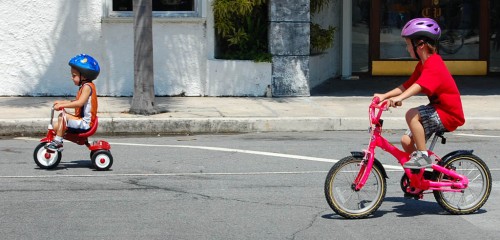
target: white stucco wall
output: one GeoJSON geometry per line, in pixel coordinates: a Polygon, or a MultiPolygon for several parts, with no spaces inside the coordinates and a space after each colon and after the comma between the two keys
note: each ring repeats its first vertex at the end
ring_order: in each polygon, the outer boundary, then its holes
{"type": "MultiPolygon", "coordinates": [[[[70,69],[67,63],[70,58],[80,53],[86,53],[95,57],[100,63],[101,73],[95,82],[100,96],[132,96],[134,83],[133,46],[133,18],[117,18],[107,17],[105,4],[111,0],[71,0],[63,1],[18,0],[14,1],[0,1],[0,78],[3,82],[0,96],[74,96],[77,90],[70,78],[70,69]]],[[[248,63],[227,62],[223,64],[214,58],[214,45],[213,16],[211,6],[213,0],[200,0],[200,17],[153,18],[154,80],[156,96],[260,96],[265,93],[271,79],[270,64],[257,64],[258,70],[249,70],[248,63]],[[248,71],[239,71],[239,67],[248,71]]],[[[338,74],[339,44],[340,35],[336,34],[334,47],[325,54],[311,58],[309,88],[314,87],[330,77],[338,74]]],[[[322,13],[315,16],[315,21],[338,26],[339,7],[338,0],[334,0],[332,4],[322,13]]]]}
{"type": "Polygon", "coordinates": [[[70,58],[78,53],[83,52],[93,55],[98,59],[102,58],[102,46],[100,26],[102,7],[100,0],[76,1],[64,1],[21,0],[17,1],[0,1],[0,39],[1,45],[0,64],[3,68],[0,72],[0,78],[3,82],[3,86],[0,90],[0,95],[50,95],[54,94],[65,95],[75,94],[76,90],[70,78],[69,68],[67,63],[70,58]]]}
{"type": "MultiPolygon", "coordinates": [[[[153,24],[154,77],[155,81],[155,95],[160,96],[172,96],[176,95],[199,96],[204,95],[207,55],[206,50],[205,19],[182,18],[184,19],[154,19],[153,24]]],[[[120,95],[131,96],[133,92],[133,76],[134,72],[133,59],[133,19],[115,19],[109,18],[104,20],[102,26],[104,59],[108,64],[108,75],[104,76],[109,81],[105,87],[106,95],[120,95]]],[[[99,89],[99,93],[103,95],[103,90],[99,89]]]]}
{"type": "Polygon", "coordinates": [[[251,61],[231,60],[210,60],[208,63],[207,80],[208,78],[207,95],[212,96],[240,96],[259,97],[266,96],[267,92],[271,87],[272,73],[272,64],[267,62],[259,63],[251,61]]]}
{"type": "MultiPolygon", "coordinates": [[[[18,0],[16,1],[0,1],[0,59],[1,70],[0,77],[3,81],[0,96],[30,95],[34,96],[75,95],[77,88],[72,83],[67,63],[70,58],[80,53],[87,53],[97,58],[101,66],[101,74],[95,82],[100,96],[132,96],[133,89],[133,18],[104,18],[103,0],[66,1],[18,0]]],[[[169,18],[155,19],[153,31],[154,51],[155,91],[157,95],[174,95],[199,96],[204,95],[206,76],[207,53],[206,44],[206,18],[169,18]]],[[[206,8],[206,2],[202,6],[206,8]]]]}

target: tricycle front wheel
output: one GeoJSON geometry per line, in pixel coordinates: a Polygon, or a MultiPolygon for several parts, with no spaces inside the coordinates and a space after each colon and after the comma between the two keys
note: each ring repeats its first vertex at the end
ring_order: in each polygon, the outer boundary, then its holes
{"type": "Polygon", "coordinates": [[[35,148],[33,156],[35,162],[40,168],[45,169],[50,169],[54,168],[60,163],[62,155],[62,153],[58,151],[48,151],[44,146],[48,143],[42,142],[35,148]]]}
{"type": "Polygon", "coordinates": [[[357,191],[354,189],[353,185],[362,165],[362,159],[349,156],[342,159],[331,168],[326,179],[324,189],[326,198],[329,205],[336,213],[346,218],[364,218],[368,216],[378,209],[383,201],[386,193],[386,180],[382,171],[377,165],[373,165],[368,179],[363,188],[357,191]]]}

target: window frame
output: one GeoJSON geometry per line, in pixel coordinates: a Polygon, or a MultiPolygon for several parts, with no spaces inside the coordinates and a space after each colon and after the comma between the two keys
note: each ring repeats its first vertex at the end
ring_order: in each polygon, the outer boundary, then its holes
{"type": "MultiPolygon", "coordinates": [[[[153,18],[167,18],[190,17],[202,17],[202,0],[194,0],[194,11],[153,11],[153,18]]],[[[131,18],[134,16],[133,11],[113,11],[113,0],[104,0],[103,3],[103,10],[105,17],[112,18],[131,18]]]]}

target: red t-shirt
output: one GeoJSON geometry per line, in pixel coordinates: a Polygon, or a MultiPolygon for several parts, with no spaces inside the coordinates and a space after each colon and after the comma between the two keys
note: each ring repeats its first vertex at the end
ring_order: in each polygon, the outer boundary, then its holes
{"type": "Polygon", "coordinates": [[[463,110],[459,91],[453,78],[449,72],[441,57],[437,54],[432,54],[425,62],[425,64],[419,61],[410,79],[403,83],[403,87],[407,89],[413,84],[416,83],[422,87],[422,92],[428,96],[431,105],[435,107],[436,111],[442,122],[444,127],[449,131],[454,131],[457,127],[462,126],[465,122],[463,110]]]}

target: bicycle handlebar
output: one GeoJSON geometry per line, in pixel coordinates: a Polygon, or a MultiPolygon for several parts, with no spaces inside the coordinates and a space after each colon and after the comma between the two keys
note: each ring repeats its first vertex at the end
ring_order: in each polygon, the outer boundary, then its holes
{"type": "Polygon", "coordinates": [[[369,107],[369,116],[371,124],[378,124],[383,111],[385,111],[389,109],[389,101],[382,101],[382,103],[380,102],[380,98],[376,97],[374,97],[369,107]],[[375,110],[378,109],[378,111],[375,110]]]}

